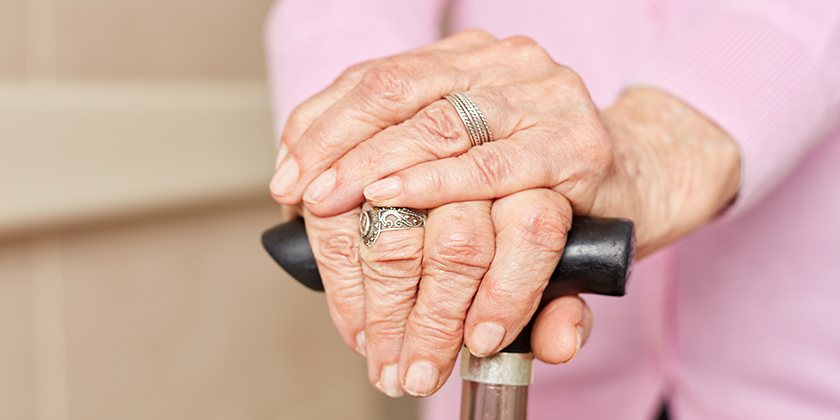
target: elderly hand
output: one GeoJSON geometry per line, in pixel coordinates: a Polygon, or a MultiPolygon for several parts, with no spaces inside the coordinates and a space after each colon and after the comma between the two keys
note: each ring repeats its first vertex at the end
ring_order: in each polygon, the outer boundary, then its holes
{"type": "MultiPolygon", "coordinates": [[[[599,113],[580,78],[568,68],[556,64],[536,43],[523,37],[497,41],[477,31],[454,36],[430,48],[353,67],[332,86],[297,109],[284,132],[279,168],[271,187],[277,201],[290,205],[306,201],[304,213],[325,283],[334,320],[348,345],[367,352],[371,381],[391,396],[403,388],[422,396],[436,390],[449,372],[462,335],[473,353],[490,354],[511,341],[536,307],[536,301],[560,253],[572,214],[628,217],[636,222],[640,256],[649,253],[700,226],[728,203],[738,190],[739,156],[733,141],[697,112],[662,92],[631,88],[612,109],[599,113]],[[361,248],[361,269],[355,251],[360,238],[354,219],[365,196],[373,205],[431,208],[425,235],[415,230],[388,232],[369,249],[361,248]],[[465,91],[484,113],[497,141],[472,148],[457,112],[442,96],[457,90],[465,91]]],[[[583,302],[570,297],[543,312],[532,337],[536,356],[553,363],[568,360],[588,333],[588,313],[583,302]]]]}
{"type": "MultiPolygon", "coordinates": [[[[543,287],[558,260],[571,218],[571,211],[566,200],[556,193],[535,190],[514,195],[492,204],[488,201],[445,205],[430,211],[426,230],[389,231],[372,246],[359,249],[358,202],[344,213],[322,218],[302,208],[308,233],[323,281],[332,318],[348,346],[367,356],[371,383],[388,395],[399,396],[404,389],[415,395],[427,395],[435,391],[449,375],[464,339],[463,325],[469,309],[476,320],[493,321],[466,331],[472,352],[480,355],[491,354],[512,340],[534,312],[543,287]],[[486,303],[472,305],[473,296],[486,303]]],[[[588,336],[592,317],[584,302],[576,297],[566,297],[553,302],[545,313],[552,315],[537,324],[551,330],[544,337],[552,342],[540,355],[544,360],[559,363],[571,359],[588,336]]],[[[297,165],[285,158],[288,150],[307,138],[303,133],[330,107],[343,98],[374,63],[356,65],[331,86],[296,109],[284,132],[278,164],[297,165]]],[[[481,31],[467,31],[421,50],[467,51],[496,41],[481,31]]]]}
{"type": "MultiPolygon", "coordinates": [[[[462,343],[466,341],[473,353],[482,356],[494,353],[512,341],[534,313],[548,279],[559,259],[571,220],[571,207],[561,195],[546,189],[533,189],[496,200],[447,204],[429,211],[425,229],[408,229],[385,232],[369,247],[360,246],[357,211],[333,218],[319,218],[302,209],[324,283],[331,314],[345,341],[359,353],[367,356],[370,380],[381,391],[391,396],[400,396],[403,390],[418,396],[427,395],[437,390],[450,374],[462,343]]],[[[562,363],[573,358],[587,338],[592,324],[592,315],[584,302],[576,296],[567,296],[551,302],[538,316],[533,335],[534,351],[541,360],[551,363],[562,363]]]]}

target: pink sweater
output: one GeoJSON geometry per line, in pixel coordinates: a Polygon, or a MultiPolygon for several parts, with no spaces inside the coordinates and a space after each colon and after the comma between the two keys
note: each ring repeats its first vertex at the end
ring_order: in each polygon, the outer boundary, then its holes
{"type": "MultiPolygon", "coordinates": [[[[444,0],[284,0],[272,11],[267,28],[270,72],[279,129],[293,107],[331,82],[347,65],[428,44],[438,38],[447,7],[451,32],[478,26],[500,37],[527,35],[539,42],[555,59],[581,74],[598,106],[608,107],[627,86],[646,85],[671,93],[711,118],[732,136],[741,147],[744,178],[739,198],[727,215],[684,240],[638,263],[627,298],[587,297],[596,319],[592,337],[573,363],[561,366],[537,365],[530,407],[531,419],[652,419],[663,400],[668,400],[674,419],[840,419],[840,108],[840,0],[598,0],[560,1],[444,0]]],[[[425,419],[457,419],[460,380],[453,376],[440,392],[426,401],[425,419]]]]}

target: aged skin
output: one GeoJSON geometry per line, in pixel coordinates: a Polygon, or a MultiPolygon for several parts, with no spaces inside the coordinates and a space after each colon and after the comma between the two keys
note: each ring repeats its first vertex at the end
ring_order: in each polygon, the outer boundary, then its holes
{"type": "MultiPolygon", "coordinates": [[[[522,36],[499,41],[482,31],[466,31],[419,50],[353,66],[332,85],[297,108],[286,126],[271,191],[277,202],[300,207],[322,275],[332,318],[347,345],[367,357],[371,383],[387,395],[430,395],[449,377],[462,341],[477,355],[493,354],[513,340],[535,310],[545,284],[560,255],[573,214],[633,219],[636,224],[640,257],[650,253],[695,230],[726,207],[736,195],[740,177],[740,154],[733,140],[702,115],[664,92],[640,88],[628,89],[613,107],[602,111],[593,104],[584,83],[574,71],[554,62],[538,44],[522,36]],[[388,232],[369,248],[360,245],[358,215],[364,201],[376,206],[402,206],[429,210],[425,231],[418,229],[388,232]],[[455,109],[441,97],[455,90],[466,91],[486,116],[496,141],[473,148],[455,109]]],[[[556,364],[571,360],[589,335],[593,317],[582,299],[575,296],[555,300],[539,315],[532,340],[536,357],[556,364]]]]}

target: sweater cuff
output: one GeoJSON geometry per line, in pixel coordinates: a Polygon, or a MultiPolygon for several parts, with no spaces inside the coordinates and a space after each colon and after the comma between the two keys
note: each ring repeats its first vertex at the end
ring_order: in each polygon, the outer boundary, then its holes
{"type": "Polygon", "coordinates": [[[730,12],[718,12],[694,24],[665,47],[662,52],[647,62],[629,81],[628,86],[652,87],[668,93],[699,111],[730,135],[741,148],[741,187],[736,201],[726,210],[727,218],[740,214],[758,202],[788,173],[821,136],[827,128],[828,90],[818,68],[803,47],[781,30],[757,18],[730,12]]]}

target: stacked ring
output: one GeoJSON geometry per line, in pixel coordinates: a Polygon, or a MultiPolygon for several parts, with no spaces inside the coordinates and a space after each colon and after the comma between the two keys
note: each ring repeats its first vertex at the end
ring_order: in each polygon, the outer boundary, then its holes
{"type": "Polygon", "coordinates": [[[473,147],[494,140],[486,119],[483,114],[476,105],[464,92],[457,91],[443,97],[453,105],[466,128],[470,138],[473,147]]]}

